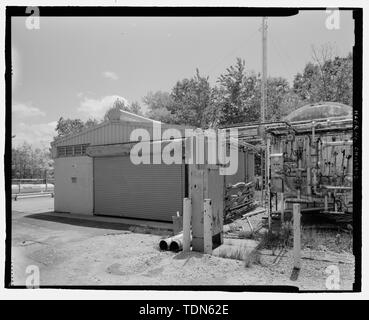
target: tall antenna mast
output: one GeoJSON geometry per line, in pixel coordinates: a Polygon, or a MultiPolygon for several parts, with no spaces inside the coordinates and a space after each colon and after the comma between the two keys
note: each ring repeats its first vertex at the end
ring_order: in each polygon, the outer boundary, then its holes
{"type": "MultiPolygon", "coordinates": [[[[262,17],[262,68],[261,91],[261,103],[260,122],[263,123],[265,122],[266,105],[267,95],[266,91],[267,67],[267,17],[262,17]]],[[[270,200],[268,191],[269,177],[269,167],[268,163],[269,157],[268,153],[269,146],[267,142],[265,155],[261,152],[261,164],[262,186],[263,184],[261,197],[262,199],[262,203],[266,206],[268,214],[268,220],[269,230],[271,225],[270,206],[270,200]]],[[[262,135],[265,139],[263,124],[260,129],[261,129],[262,135]]]]}
{"type": "Polygon", "coordinates": [[[262,17],[262,69],[261,90],[261,123],[265,122],[266,107],[267,97],[267,88],[266,84],[267,78],[267,19],[266,17],[262,17]]]}

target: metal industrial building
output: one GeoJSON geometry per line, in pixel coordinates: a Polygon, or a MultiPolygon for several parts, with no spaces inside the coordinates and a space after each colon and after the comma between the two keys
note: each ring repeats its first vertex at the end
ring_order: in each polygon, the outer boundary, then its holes
{"type": "MultiPolygon", "coordinates": [[[[188,164],[142,164],[136,165],[131,162],[129,154],[132,147],[130,140],[131,133],[134,129],[141,128],[146,129],[152,138],[153,128],[156,121],[115,108],[109,115],[108,119],[102,123],[79,133],[60,138],[51,143],[55,169],[55,211],[82,214],[116,216],[131,218],[164,221],[172,221],[172,217],[182,213],[182,206],[183,198],[189,194],[190,169],[188,164]]],[[[254,151],[240,150],[238,172],[233,176],[226,177],[227,182],[250,181],[254,179],[254,151]]],[[[163,131],[169,128],[176,128],[184,134],[185,127],[160,123],[163,131]]]]}

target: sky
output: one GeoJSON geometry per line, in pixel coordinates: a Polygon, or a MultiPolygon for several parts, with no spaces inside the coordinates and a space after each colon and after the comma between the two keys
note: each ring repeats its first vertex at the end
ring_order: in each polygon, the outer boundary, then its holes
{"type": "MultiPolygon", "coordinates": [[[[55,133],[56,122],[60,117],[86,120],[90,117],[101,118],[117,97],[123,97],[130,102],[137,101],[143,106],[142,99],[149,91],[170,91],[177,81],[194,76],[196,68],[214,84],[220,74],[239,57],[244,58],[247,70],[261,72],[261,17],[68,17],[40,17],[40,29],[26,29],[25,17],[12,17],[12,66],[13,70],[12,91],[12,123],[13,145],[19,145],[25,141],[37,147],[48,147],[55,133]]],[[[312,60],[312,46],[317,48],[328,43],[334,47],[336,56],[346,56],[354,44],[354,22],[351,11],[340,12],[338,29],[329,30],[326,26],[327,12],[323,11],[300,11],[297,16],[268,18],[268,76],[282,76],[292,83],[295,73],[302,72],[306,63],[312,60]]]]}

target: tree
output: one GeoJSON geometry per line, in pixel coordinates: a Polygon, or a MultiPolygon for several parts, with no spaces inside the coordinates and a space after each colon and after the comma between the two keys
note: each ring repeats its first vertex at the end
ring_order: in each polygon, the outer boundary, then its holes
{"type": "Polygon", "coordinates": [[[347,57],[333,57],[333,49],[329,46],[325,45],[318,51],[313,46],[313,62],[310,62],[305,66],[303,74],[298,73],[294,78],[293,91],[306,103],[311,103],[323,101],[329,101],[343,103],[348,105],[352,105],[352,80],[353,82],[352,65],[353,61],[351,52],[347,57]]]}
{"type": "Polygon", "coordinates": [[[261,95],[261,79],[260,74],[256,74],[252,72],[247,74],[245,78],[244,85],[244,89],[242,93],[243,108],[242,109],[243,117],[242,122],[252,122],[259,121],[260,117],[261,95]]]}
{"type": "Polygon", "coordinates": [[[137,101],[133,101],[128,111],[138,115],[143,115],[141,106],[140,105],[137,101]]]}
{"type": "Polygon", "coordinates": [[[69,118],[65,119],[62,117],[60,117],[57,123],[55,130],[57,133],[57,137],[53,137],[55,138],[53,139],[63,137],[68,135],[78,133],[87,128],[93,127],[102,122],[94,118],[90,118],[85,122],[84,122],[80,119],[71,119],[69,118]]]}
{"type": "Polygon", "coordinates": [[[106,121],[110,119],[120,119],[121,114],[120,110],[127,111],[138,115],[142,115],[141,107],[138,102],[134,102],[130,105],[127,100],[123,98],[117,98],[113,104],[113,106],[107,110],[104,116],[104,120],[106,121]]]}
{"type": "MultiPolygon", "coordinates": [[[[253,72],[246,72],[245,67],[245,62],[239,58],[237,58],[236,64],[226,69],[226,73],[222,74],[218,79],[219,86],[215,88],[212,100],[212,109],[210,114],[214,115],[212,122],[214,126],[216,122],[221,126],[225,126],[230,124],[256,122],[260,121],[261,95],[261,79],[260,75],[253,72]]],[[[287,112],[295,107],[290,104],[296,103],[298,105],[299,101],[296,94],[292,94],[287,80],[280,77],[269,77],[267,80],[267,95],[266,120],[271,121],[280,120],[287,112]]]]}
{"type": "Polygon", "coordinates": [[[134,103],[129,104],[127,100],[119,98],[114,103],[112,107],[108,110],[106,114],[110,111],[109,110],[117,108],[121,110],[130,112],[138,115],[142,115],[141,107],[137,101],[133,102],[134,103]]]}
{"type": "Polygon", "coordinates": [[[285,98],[287,94],[288,94],[290,90],[289,85],[286,79],[279,77],[274,78],[267,78],[267,100],[266,121],[277,121],[281,119],[283,115],[283,105],[286,101],[285,98]]]}
{"type": "Polygon", "coordinates": [[[155,92],[149,92],[143,99],[143,101],[146,105],[148,109],[146,116],[154,120],[161,121],[165,123],[172,123],[175,121],[172,118],[171,112],[169,110],[173,102],[172,98],[168,92],[159,91],[155,92]]]}
{"type": "Polygon", "coordinates": [[[320,96],[320,81],[321,83],[318,66],[314,65],[312,62],[308,62],[304,69],[303,74],[299,73],[296,74],[294,80],[293,84],[294,92],[299,95],[302,100],[308,102],[306,103],[320,101],[321,97],[320,96]]]}
{"type": "Polygon", "coordinates": [[[207,123],[207,120],[205,116],[205,111],[208,107],[210,102],[211,90],[208,77],[201,76],[199,70],[196,68],[196,74],[190,79],[185,79],[178,81],[172,90],[170,97],[171,96],[172,103],[168,105],[167,109],[171,112],[173,123],[191,125],[197,127],[205,127],[207,123]]]}
{"type": "Polygon", "coordinates": [[[334,89],[332,95],[334,100],[330,100],[333,101],[340,102],[352,106],[353,74],[353,58],[351,52],[347,57],[343,58],[336,57],[332,62],[333,66],[332,68],[334,71],[331,75],[332,79],[334,83],[333,87],[334,89]]]}
{"type": "Polygon", "coordinates": [[[56,129],[58,138],[61,137],[74,133],[77,133],[81,131],[85,128],[85,126],[82,120],[78,119],[68,119],[70,118],[65,119],[62,117],[60,117],[57,123],[56,129]]]}
{"type": "Polygon", "coordinates": [[[163,107],[162,108],[158,108],[153,110],[148,111],[146,115],[148,118],[159,121],[161,122],[171,124],[169,123],[174,123],[174,120],[172,119],[172,115],[170,111],[167,108],[163,107]]]}
{"type": "Polygon", "coordinates": [[[251,122],[258,121],[260,112],[260,75],[256,75],[254,72],[247,73],[245,69],[245,64],[244,60],[237,58],[235,65],[227,68],[225,73],[220,76],[217,81],[218,85],[213,92],[212,102],[216,111],[212,113],[217,115],[218,119],[212,124],[221,126],[245,122],[251,122]]]}
{"type": "Polygon", "coordinates": [[[45,173],[49,177],[53,175],[53,161],[51,158],[50,150],[47,148],[44,149],[36,148],[35,149],[29,144],[25,142],[23,145],[12,148],[12,178],[23,179],[31,179],[35,178],[42,179],[46,178],[45,173]]]}
{"type": "Polygon", "coordinates": [[[100,121],[94,118],[89,118],[84,124],[84,128],[88,128],[93,127],[99,124],[100,122],[100,121]]]}
{"type": "Polygon", "coordinates": [[[211,87],[210,100],[209,104],[207,107],[204,111],[204,116],[206,120],[206,127],[209,128],[213,128],[217,127],[223,114],[221,113],[223,112],[222,103],[223,103],[222,96],[218,87],[213,87],[212,89],[211,87]]]}
{"type": "Polygon", "coordinates": [[[331,67],[330,62],[332,58],[332,47],[328,44],[324,44],[326,45],[321,46],[319,54],[314,46],[312,46],[312,53],[313,59],[316,65],[319,72],[320,92],[319,90],[321,100],[325,101],[329,101],[330,89],[329,84],[331,67]]]}
{"type": "Polygon", "coordinates": [[[281,118],[285,117],[286,116],[293,111],[297,109],[303,105],[303,103],[299,95],[294,92],[293,88],[290,88],[289,91],[284,94],[281,104],[280,109],[280,114],[281,118]]]}
{"type": "Polygon", "coordinates": [[[173,102],[169,93],[161,91],[153,92],[150,91],[143,99],[143,101],[147,106],[150,112],[151,111],[163,108],[168,108],[173,102]]]}
{"type": "Polygon", "coordinates": [[[209,105],[211,97],[211,90],[208,77],[201,76],[199,70],[196,68],[196,74],[190,79],[186,78],[176,82],[170,93],[166,92],[158,91],[154,93],[150,92],[143,98],[143,102],[147,105],[148,109],[146,116],[152,119],[167,123],[189,125],[197,127],[207,127],[206,111],[209,105]]]}
{"type": "Polygon", "coordinates": [[[236,65],[228,67],[225,74],[220,75],[217,81],[220,87],[219,88],[218,93],[222,97],[218,99],[220,112],[220,117],[219,121],[221,125],[243,122],[243,114],[242,109],[243,99],[246,96],[243,91],[245,87],[245,81],[246,77],[245,72],[245,61],[237,57],[236,65]]]}
{"type": "MultiPolygon", "coordinates": [[[[160,91],[148,93],[142,100],[148,106],[147,117],[167,123],[184,124],[202,128],[224,126],[239,123],[247,123],[260,121],[261,93],[261,75],[246,71],[244,60],[237,58],[236,63],[227,68],[225,72],[219,76],[215,86],[211,87],[208,77],[201,76],[197,68],[195,75],[191,78],[182,79],[175,84],[170,93],[160,91]]],[[[286,79],[279,77],[268,77],[267,82],[267,98],[266,121],[277,121],[304,104],[315,102],[326,101],[340,102],[345,104],[352,105],[352,53],[345,57],[333,57],[331,46],[326,46],[318,53],[313,47],[313,61],[306,64],[303,72],[295,74],[292,89],[286,79]]]]}

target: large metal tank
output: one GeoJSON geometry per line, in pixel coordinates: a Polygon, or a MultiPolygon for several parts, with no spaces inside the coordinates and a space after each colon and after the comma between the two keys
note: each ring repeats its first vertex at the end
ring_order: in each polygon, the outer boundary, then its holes
{"type": "Polygon", "coordinates": [[[333,102],[322,102],[320,103],[314,103],[303,106],[295,110],[285,117],[285,120],[289,122],[302,121],[318,119],[332,118],[341,117],[352,117],[352,107],[344,104],[333,102]]]}

